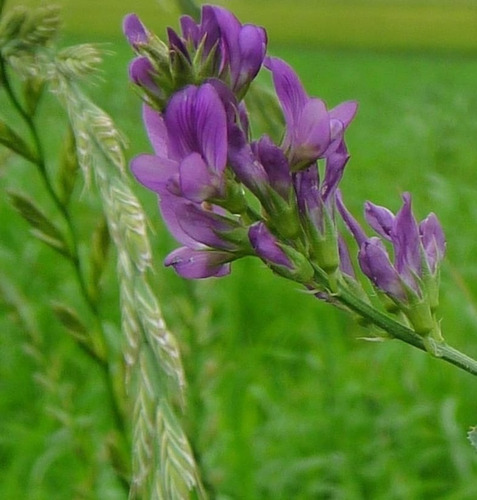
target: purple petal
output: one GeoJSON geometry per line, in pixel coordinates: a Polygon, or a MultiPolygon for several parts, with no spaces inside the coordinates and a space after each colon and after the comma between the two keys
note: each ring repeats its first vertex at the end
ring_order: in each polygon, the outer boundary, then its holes
{"type": "Polygon", "coordinates": [[[268,177],[264,168],[257,160],[253,152],[242,131],[239,127],[235,126],[229,129],[229,138],[228,161],[238,180],[258,196],[265,191],[265,187],[268,183],[268,177]]]}
{"type": "Polygon", "coordinates": [[[286,267],[292,269],[292,264],[289,259],[277,243],[277,239],[273,236],[263,222],[258,222],[251,226],[249,230],[249,239],[252,246],[256,253],[256,255],[266,262],[272,264],[286,267]]]}
{"type": "Polygon", "coordinates": [[[348,229],[354,237],[357,242],[360,248],[367,239],[368,239],[365,233],[355,218],[353,217],[344,204],[340,190],[338,189],[336,192],[336,205],[340,214],[348,229]]]}
{"type": "Polygon", "coordinates": [[[358,105],[357,101],[347,101],[340,104],[334,108],[329,111],[330,117],[331,119],[341,121],[343,128],[346,128],[352,120],[356,114],[358,105]]]}
{"type": "Polygon", "coordinates": [[[400,277],[397,271],[392,265],[387,252],[383,244],[380,239],[375,236],[363,242],[358,255],[358,261],[363,272],[375,285],[379,289],[400,300],[406,300],[406,294],[402,285],[400,277]]]}
{"type": "Polygon", "coordinates": [[[158,87],[154,81],[152,77],[153,67],[151,61],[146,57],[138,57],[133,60],[129,66],[129,76],[132,82],[137,85],[142,87],[156,96],[160,96],[160,91],[158,87]]]}
{"type": "Polygon", "coordinates": [[[204,158],[208,165],[215,168],[217,172],[223,171],[225,167],[227,156],[227,124],[225,111],[220,98],[212,85],[206,84],[200,87],[197,94],[195,106],[196,112],[196,123],[198,140],[201,145],[204,158]]]}
{"type": "Polygon", "coordinates": [[[200,152],[200,146],[197,139],[197,133],[195,109],[195,102],[198,91],[198,87],[188,86],[176,93],[175,93],[169,102],[164,118],[168,132],[169,148],[171,157],[179,161],[193,152],[200,152]]]}
{"type": "MultiPolygon", "coordinates": [[[[218,18],[222,15],[220,11],[225,11],[224,18],[228,14],[233,17],[235,17],[225,9],[220,7],[208,5],[204,5],[202,9],[200,29],[200,41],[204,36],[206,37],[204,49],[205,55],[209,54],[213,47],[220,41],[223,29],[234,29],[233,22],[231,20],[231,25],[223,27],[219,25],[218,18]]],[[[237,19],[236,22],[240,24],[237,19]]],[[[225,23],[225,20],[221,21],[225,23]]]]}
{"type": "Polygon", "coordinates": [[[415,287],[413,274],[421,275],[421,267],[420,244],[419,233],[417,224],[411,210],[411,197],[409,193],[404,193],[402,197],[404,202],[402,207],[395,218],[394,225],[391,231],[391,238],[393,243],[395,254],[395,265],[397,270],[410,286],[415,287]]]}
{"type": "Polygon", "coordinates": [[[189,53],[183,41],[182,40],[172,28],[167,28],[168,37],[169,43],[169,47],[173,50],[181,52],[190,62],[190,58],[189,53]]]}
{"type": "MultiPolygon", "coordinates": [[[[240,62],[239,46],[238,42],[240,33],[242,27],[240,22],[236,17],[236,16],[226,9],[222,7],[214,6],[208,6],[211,10],[216,23],[220,31],[220,35],[225,45],[225,57],[231,66],[233,68],[238,66],[240,62]]],[[[205,12],[206,8],[205,6],[202,11],[205,12]]]]}
{"type": "Polygon", "coordinates": [[[257,157],[267,174],[272,188],[282,196],[286,200],[288,200],[290,189],[292,184],[289,166],[288,162],[281,148],[275,145],[268,136],[263,136],[255,145],[254,149],[257,157]]]}
{"type": "Polygon", "coordinates": [[[191,17],[187,15],[183,15],[180,19],[180,24],[182,32],[183,37],[187,40],[193,41],[194,46],[198,46],[200,42],[200,32],[199,27],[195,20],[191,17]]]}
{"type": "Polygon", "coordinates": [[[238,42],[238,47],[240,58],[240,66],[236,67],[231,67],[232,76],[233,80],[232,85],[235,91],[251,82],[258,72],[263,62],[266,53],[267,37],[264,29],[253,25],[244,25],[240,31],[238,42]]]}
{"type": "Polygon", "coordinates": [[[316,166],[312,166],[307,169],[299,171],[294,175],[293,179],[296,195],[298,206],[302,213],[306,213],[312,211],[321,206],[321,199],[319,189],[319,174],[316,166]]]}
{"type": "Polygon", "coordinates": [[[161,211],[162,217],[169,231],[177,241],[188,247],[196,249],[200,249],[204,247],[204,245],[200,243],[194,238],[189,235],[181,226],[178,215],[179,214],[181,206],[192,203],[179,196],[177,196],[167,191],[161,193],[159,206],[161,211]]]}
{"type": "Polygon", "coordinates": [[[129,14],[124,17],[123,23],[123,31],[130,44],[134,47],[148,42],[149,36],[147,31],[145,27],[136,14],[129,14]]]}
{"type": "Polygon", "coordinates": [[[145,125],[149,140],[155,152],[158,156],[169,157],[169,138],[166,126],[162,115],[157,111],[153,109],[146,104],[143,104],[143,120],[145,125]]]}
{"type": "Polygon", "coordinates": [[[330,119],[324,103],[322,100],[315,98],[309,100],[303,107],[299,116],[298,121],[291,132],[292,134],[292,142],[291,146],[298,149],[297,155],[299,160],[305,160],[314,161],[319,158],[329,145],[330,139],[330,119]]]}
{"type": "Polygon", "coordinates": [[[393,213],[385,207],[376,205],[368,201],[365,204],[365,218],[368,223],[376,232],[387,240],[391,240],[391,232],[395,222],[395,217],[393,213]]]}
{"type": "Polygon", "coordinates": [[[232,243],[221,238],[220,233],[226,233],[232,231],[239,226],[231,220],[210,211],[207,211],[196,205],[190,203],[181,205],[177,211],[177,217],[179,224],[186,234],[198,242],[215,249],[234,251],[238,247],[232,243]]]}
{"type": "Polygon", "coordinates": [[[321,190],[322,192],[322,198],[325,203],[332,201],[337,188],[340,181],[343,176],[344,169],[349,159],[349,154],[343,142],[341,146],[334,152],[329,155],[326,160],[326,167],[325,176],[321,190]]]}
{"type": "Polygon", "coordinates": [[[427,262],[432,273],[435,273],[440,262],[444,256],[446,243],[445,242],[445,237],[440,223],[435,214],[431,213],[428,217],[421,222],[419,226],[419,230],[423,247],[427,262]]]}
{"type": "Polygon", "coordinates": [[[339,265],[341,272],[355,279],[355,273],[352,264],[349,249],[343,237],[339,234],[338,241],[338,245],[340,261],[339,265]]]}
{"type": "Polygon", "coordinates": [[[175,94],[170,101],[165,114],[165,121],[168,131],[171,156],[176,159],[181,159],[192,153],[200,153],[207,165],[219,173],[223,171],[225,167],[227,154],[227,126],[225,110],[219,97],[212,85],[206,84],[199,87],[189,86],[175,94]]]}
{"type": "Polygon", "coordinates": [[[202,158],[198,153],[192,153],[181,162],[179,167],[180,177],[180,184],[181,190],[185,198],[198,203],[205,201],[214,196],[217,191],[213,184],[210,172],[202,158]]]}
{"type": "Polygon", "coordinates": [[[178,167],[177,163],[169,159],[147,154],[141,154],[134,158],[131,162],[130,168],[136,178],[142,185],[155,192],[161,194],[166,190],[171,178],[173,178],[177,173],[178,167]]]}
{"type": "Polygon", "coordinates": [[[221,277],[230,273],[230,264],[228,263],[231,259],[231,255],[225,252],[204,250],[199,250],[182,247],[175,250],[168,255],[164,262],[166,266],[172,266],[179,275],[187,279],[198,279],[210,277],[221,277]]]}
{"type": "Polygon", "coordinates": [[[275,88],[283,110],[286,122],[289,127],[294,127],[298,122],[301,111],[309,99],[298,77],[291,67],[281,59],[270,57],[265,59],[264,66],[272,72],[273,79],[275,88]]]}

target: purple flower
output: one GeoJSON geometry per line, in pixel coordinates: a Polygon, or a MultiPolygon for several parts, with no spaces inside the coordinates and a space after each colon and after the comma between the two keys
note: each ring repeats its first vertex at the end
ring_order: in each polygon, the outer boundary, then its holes
{"type": "Polygon", "coordinates": [[[445,240],[442,229],[435,215],[431,214],[419,224],[415,220],[411,207],[411,197],[409,193],[403,193],[403,205],[396,216],[386,208],[366,202],[365,207],[365,217],[368,223],[382,238],[391,242],[393,248],[394,258],[392,263],[381,239],[377,237],[368,238],[357,222],[346,209],[339,196],[338,208],[345,222],[357,241],[360,248],[358,258],[362,270],[376,286],[399,302],[406,303],[425,300],[429,301],[431,306],[435,307],[439,265],[445,253],[445,240]]]}
{"type": "Polygon", "coordinates": [[[239,222],[211,210],[207,210],[198,205],[173,196],[167,202],[167,208],[162,213],[170,225],[174,221],[173,227],[169,227],[177,240],[186,245],[175,250],[166,257],[164,265],[174,267],[175,271],[184,278],[193,279],[224,276],[230,272],[230,262],[244,255],[252,253],[248,241],[246,228],[240,225],[239,222]],[[168,210],[173,211],[173,217],[167,215],[168,210]]]}
{"type": "Polygon", "coordinates": [[[276,237],[263,222],[258,222],[250,226],[248,233],[251,245],[256,255],[266,263],[273,271],[282,276],[292,280],[306,284],[310,284],[315,272],[305,256],[291,247],[280,242],[276,237]]]}
{"type": "Polygon", "coordinates": [[[225,9],[220,7],[205,6],[203,9],[203,15],[210,10],[215,18],[221,35],[222,49],[222,65],[228,68],[231,88],[238,94],[242,95],[250,83],[257,74],[262,64],[265,57],[267,44],[267,36],[265,30],[260,27],[248,24],[242,25],[234,15],[225,9]]]}
{"type": "Polygon", "coordinates": [[[159,98],[163,98],[163,93],[154,80],[154,68],[149,58],[142,56],[134,59],[129,66],[129,76],[132,82],[143,88],[148,95],[159,98]]]}
{"type": "Polygon", "coordinates": [[[283,143],[283,147],[287,154],[292,171],[297,171],[306,168],[317,160],[328,156],[342,144],[344,131],[354,117],[358,105],[354,101],[345,102],[328,112],[325,104],[321,99],[308,97],[298,77],[291,67],[279,58],[266,58],[265,66],[272,72],[275,88],[284,114],[286,125],[286,131],[283,143]]]}
{"type": "Polygon", "coordinates": [[[330,275],[334,274],[340,264],[338,234],[335,221],[335,201],[337,188],[349,156],[342,142],[338,149],[329,155],[326,161],[325,174],[322,182],[317,168],[315,164],[292,175],[302,226],[306,235],[311,255],[317,264],[330,275]]]}
{"type": "Polygon", "coordinates": [[[133,159],[131,166],[133,172],[139,181],[148,188],[162,195],[165,191],[197,203],[223,197],[225,193],[224,171],[226,166],[227,152],[227,132],[226,115],[222,102],[212,85],[206,83],[200,87],[189,86],[174,95],[163,115],[144,105],[144,120],[149,137],[155,152],[155,155],[143,154],[133,159]]]}
{"type": "Polygon", "coordinates": [[[196,249],[185,247],[180,247],[168,255],[165,260],[165,266],[172,266],[179,275],[187,279],[199,279],[211,277],[221,277],[230,273],[230,261],[234,257],[226,252],[212,250],[196,249]]]}
{"type": "Polygon", "coordinates": [[[141,154],[132,160],[131,168],[138,181],[159,195],[159,204],[164,221],[175,238],[185,246],[175,251],[166,258],[166,265],[173,266],[180,275],[187,278],[198,278],[223,275],[229,272],[230,262],[241,256],[251,252],[246,230],[235,218],[225,216],[225,211],[213,204],[226,196],[227,124],[226,112],[222,101],[212,84],[204,84],[199,87],[188,86],[174,95],[170,101],[165,113],[160,113],[144,104],[144,122],[155,154],[141,154]]]}
{"type": "Polygon", "coordinates": [[[257,256],[258,256],[267,263],[271,265],[287,268],[291,271],[293,268],[292,263],[281,247],[279,246],[277,238],[272,234],[262,221],[251,226],[249,230],[249,238],[252,246],[257,256]]]}
{"type": "Polygon", "coordinates": [[[139,55],[148,59],[151,65],[145,78],[144,72],[145,64],[133,63],[130,70],[131,80],[145,90],[147,96],[152,99],[160,110],[166,107],[168,98],[187,84],[200,84],[211,78],[217,78],[223,81],[235,94],[240,101],[262,65],[266,53],[267,37],[264,28],[248,24],[242,25],[235,16],[224,8],[215,6],[205,5],[202,9],[200,24],[188,16],[183,16],[180,21],[182,34],[168,28],[168,47],[149,33],[136,15],[132,14],[126,16],[123,25],[124,32],[130,44],[139,55]],[[151,81],[154,87],[151,95],[151,81]]]}
{"type": "Polygon", "coordinates": [[[228,159],[231,167],[239,180],[258,197],[265,207],[270,200],[270,190],[274,191],[285,200],[289,199],[292,182],[288,162],[282,150],[272,142],[270,138],[265,135],[258,142],[249,143],[244,132],[237,126],[233,126],[229,133],[229,142],[228,159]]]}
{"type": "Polygon", "coordinates": [[[140,20],[137,15],[133,14],[129,14],[124,18],[123,25],[123,31],[129,43],[135,48],[139,47],[138,46],[147,44],[149,40],[149,34],[147,30],[143,24],[140,20]]]}

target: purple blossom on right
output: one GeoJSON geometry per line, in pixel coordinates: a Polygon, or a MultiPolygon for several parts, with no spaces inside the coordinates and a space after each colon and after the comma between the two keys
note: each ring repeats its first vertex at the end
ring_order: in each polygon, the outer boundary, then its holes
{"type": "Polygon", "coordinates": [[[440,263],[445,253],[445,237],[441,226],[435,214],[431,213],[419,224],[412,213],[410,193],[403,193],[403,205],[396,215],[386,208],[369,202],[365,202],[365,219],[380,237],[368,237],[346,208],[340,194],[337,198],[337,206],[346,224],[358,243],[359,247],[358,260],[361,269],[377,288],[386,294],[408,318],[416,332],[424,336],[432,334],[436,340],[441,340],[438,322],[435,317],[435,312],[438,305],[439,275],[440,263]],[[383,240],[389,241],[392,245],[394,258],[392,263],[383,240]]]}

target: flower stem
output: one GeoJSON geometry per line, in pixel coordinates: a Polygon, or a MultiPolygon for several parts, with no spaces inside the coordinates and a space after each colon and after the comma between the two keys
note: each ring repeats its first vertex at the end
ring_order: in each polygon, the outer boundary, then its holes
{"type": "MultiPolygon", "coordinates": [[[[366,303],[347,290],[343,285],[340,285],[337,294],[333,296],[335,300],[357,313],[361,316],[387,332],[393,337],[424,351],[430,352],[423,337],[404,325],[366,303]]],[[[434,342],[432,354],[437,357],[460,368],[473,375],[477,376],[477,361],[455,349],[444,342],[434,342]]]]}

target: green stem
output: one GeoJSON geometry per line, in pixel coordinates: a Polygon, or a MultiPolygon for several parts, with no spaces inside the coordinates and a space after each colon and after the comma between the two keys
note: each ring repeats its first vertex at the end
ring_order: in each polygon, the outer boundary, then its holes
{"type": "MultiPolygon", "coordinates": [[[[404,325],[366,303],[347,290],[343,285],[339,285],[338,293],[333,297],[339,302],[387,332],[393,337],[424,351],[429,352],[423,337],[404,325]]],[[[435,342],[433,346],[435,349],[434,355],[439,358],[458,367],[471,374],[477,376],[477,361],[464,354],[445,343],[435,342]]]]}

